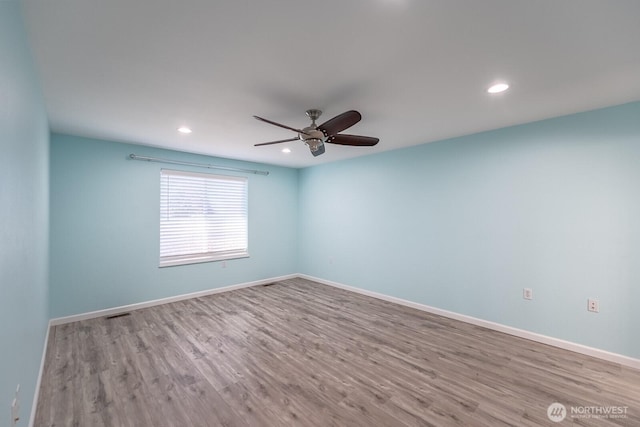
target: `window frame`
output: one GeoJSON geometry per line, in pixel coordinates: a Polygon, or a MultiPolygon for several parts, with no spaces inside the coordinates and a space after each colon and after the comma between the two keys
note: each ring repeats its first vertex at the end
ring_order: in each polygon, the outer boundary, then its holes
{"type": "MultiPolygon", "coordinates": [[[[249,214],[248,210],[249,192],[249,181],[247,177],[240,176],[224,175],[206,173],[171,169],[160,169],[160,192],[159,215],[159,268],[200,263],[213,262],[235,259],[249,258],[249,214]],[[207,252],[193,252],[176,255],[168,255],[162,256],[163,250],[163,221],[165,221],[163,210],[168,208],[165,204],[168,202],[165,193],[169,189],[165,189],[165,178],[170,176],[185,177],[193,177],[215,181],[243,182],[244,186],[244,204],[243,208],[244,214],[244,248],[239,247],[229,250],[222,250],[207,252]]],[[[207,196],[206,191],[203,191],[202,198],[197,201],[203,204],[208,203],[202,200],[207,196]]],[[[211,221],[214,217],[208,217],[204,216],[202,221],[211,221]]],[[[206,239],[208,245],[212,240],[206,239]]]]}

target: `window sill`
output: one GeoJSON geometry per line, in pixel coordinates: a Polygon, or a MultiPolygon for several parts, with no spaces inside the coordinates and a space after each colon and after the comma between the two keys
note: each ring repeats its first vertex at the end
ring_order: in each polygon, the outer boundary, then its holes
{"type": "Polygon", "coordinates": [[[213,262],[236,259],[249,258],[248,252],[239,253],[235,252],[236,253],[224,254],[214,254],[216,255],[207,254],[199,256],[195,256],[173,257],[165,259],[160,259],[159,268],[170,267],[184,265],[203,263],[213,262]]]}

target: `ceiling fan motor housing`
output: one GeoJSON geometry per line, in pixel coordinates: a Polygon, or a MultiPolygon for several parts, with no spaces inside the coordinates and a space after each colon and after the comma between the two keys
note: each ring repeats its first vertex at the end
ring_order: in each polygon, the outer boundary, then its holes
{"type": "Polygon", "coordinates": [[[325,136],[323,132],[317,129],[315,125],[313,125],[303,129],[304,133],[298,134],[300,140],[302,140],[311,150],[312,154],[318,152],[322,146],[324,149],[324,140],[325,136]]]}
{"type": "Polygon", "coordinates": [[[323,132],[319,130],[314,126],[310,126],[303,129],[302,129],[304,133],[298,133],[300,140],[307,142],[305,141],[316,139],[323,141],[325,136],[323,132]]]}

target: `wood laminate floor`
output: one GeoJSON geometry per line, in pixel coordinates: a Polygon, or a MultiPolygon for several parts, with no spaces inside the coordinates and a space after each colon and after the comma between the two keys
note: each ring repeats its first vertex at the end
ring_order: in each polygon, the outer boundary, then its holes
{"type": "Polygon", "coordinates": [[[100,318],[56,326],[51,331],[34,426],[154,426],[452,426],[615,425],[640,426],[640,372],[633,369],[301,279],[292,279],[269,286],[254,287],[133,311],[128,317],[100,318]],[[567,406],[627,406],[627,419],[568,419],[556,425],[547,418],[547,407],[555,401],[567,406]]]}

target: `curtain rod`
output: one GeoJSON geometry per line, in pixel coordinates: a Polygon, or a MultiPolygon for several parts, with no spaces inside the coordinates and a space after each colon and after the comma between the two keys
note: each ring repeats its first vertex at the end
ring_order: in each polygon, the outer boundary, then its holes
{"type": "Polygon", "coordinates": [[[268,171],[255,170],[221,166],[210,164],[199,163],[179,161],[175,160],[158,158],[153,157],[139,156],[133,153],[129,155],[129,159],[143,161],[163,163],[182,165],[189,166],[223,170],[239,172],[251,173],[259,175],[269,175],[268,171]]]}

